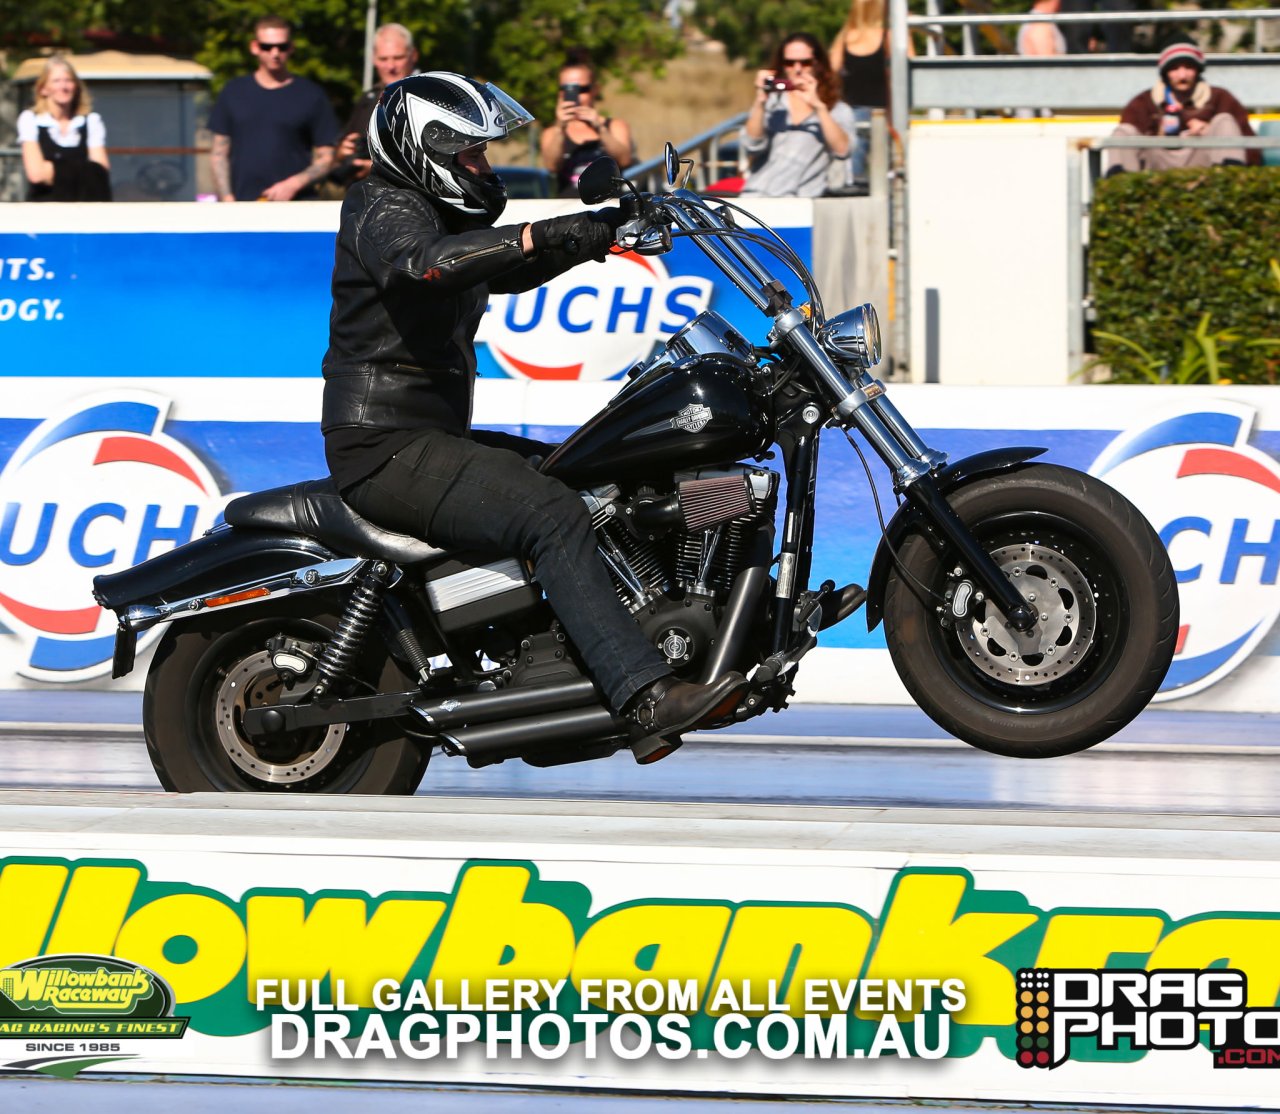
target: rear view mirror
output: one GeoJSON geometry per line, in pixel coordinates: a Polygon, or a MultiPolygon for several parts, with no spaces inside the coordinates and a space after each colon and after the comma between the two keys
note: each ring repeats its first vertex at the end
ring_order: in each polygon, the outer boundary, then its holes
{"type": "Polygon", "coordinates": [[[583,203],[590,205],[596,205],[620,196],[623,188],[619,167],[615,160],[609,157],[602,157],[589,164],[582,172],[578,181],[578,194],[583,203]]]}
{"type": "Polygon", "coordinates": [[[668,186],[674,187],[679,175],[680,166],[677,153],[673,145],[668,141],[664,147],[665,172],[668,186]]]}

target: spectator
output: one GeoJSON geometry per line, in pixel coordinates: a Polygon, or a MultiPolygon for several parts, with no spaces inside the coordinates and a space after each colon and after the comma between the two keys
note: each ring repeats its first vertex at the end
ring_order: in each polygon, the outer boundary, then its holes
{"type": "Polygon", "coordinates": [[[399,23],[387,23],[378,28],[373,42],[373,63],[379,82],[363,93],[357,102],[335,151],[335,165],[330,174],[330,180],[344,188],[368,174],[372,165],[367,147],[367,130],[370,119],[385,86],[417,72],[418,53],[410,30],[399,23]]]}
{"type": "MultiPolygon", "coordinates": [[[[889,39],[885,16],[885,0],[853,0],[845,23],[834,39],[830,53],[830,65],[841,81],[841,99],[852,108],[857,129],[852,153],[851,178],[861,181],[867,177],[867,160],[870,138],[867,128],[873,108],[887,109],[889,104],[889,39]]],[[[908,38],[908,56],[914,56],[914,51],[908,38]]]]}
{"type": "Polygon", "coordinates": [[[599,88],[595,70],[584,54],[570,54],[560,72],[555,124],[543,130],[541,141],[541,155],[543,166],[555,176],[559,196],[576,196],[577,178],[590,163],[605,155],[612,157],[624,169],[636,159],[631,129],[627,121],[602,115],[597,106],[599,88]]]}
{"type": "Polygon", "coordinates": [[[315,197],[316,184],[329,173],[337,129],[335,115],[323,91],[314,83],[290,73],[287,62],[293,47],[290,24],[278,16],[265,16],[255,23],[255,37],[248,47],[259,63],[254,73],[229,81],[219,96],[208,122],[213,135],[211,163],[218,196],[221,201],[285,201],[315,197]]]}
{"type": "MultiPolygon", "coordinates": [[[[1063,55],[1067,53],[1067,41],[1062,31],[1056,24],[1044,22],[1021,24],[1016,39],[1016,50],[1019,55],[1028,56],[1044,56],[1063,55]]],[[[1052,15],[1060,12],[1062,0],[1036,0],[1030,10],[1032,14],[1052,15]]]]}
{"type": "Polygon", "coordinates": [[[18,118],[17,129],[28,186],[28,201],[111,201],[108,158],[105,146],[105,126],[99,114],[91,110],[91,97],[68,60],[56,54],[47,61],[35,83],[33,108],[23,111],[18,118]]]}
{"type": "MultiPolygon", "coordinates": [[[[1083,23],[1072,23],[1064,25],[1063,31],[1068,53],[1077,54],[1088,53],[1098,47],[1097,30],[1101,27],[1102,45],[1106,53],[1130,53],[1133,49],[1131,23],[1108,21],[1104,19],[1095,24],[1083,23]]],[[[1061,11],[1067,15],[1097,11],[1102,12],[1127,12],[1139,7],[1133,0],[1061,0],[1061,11]]]]}
{"type": "Polygon", "coordinates": [[[839,83],[817,38],[805,32],[790,34],[775,51],[772,69],[757,72],[756,97],[745,124],[743,146],[755,162],[742,191],[744,196],[819,196],[826,192],[832,160],[848,158],[853,145],[854,111],[839,99],[839,83]]]}
{"type": "MultiPolygon", "coordinates": [[[[1227,89],[1211,87],[1203,78],[1205,60],[1203,52],[1191,42],[1178,42],[1167,47],[1158,58],[1159,81],[1154,87],[1135,96],[1124,109],[1115,136],[1175,136],[1234,137],[1254,135],[1245,109],[1227,89]]],[[[1215,165],[1242,165],[1247,158],[1243,147],[1221,147],[1129,149],[1112,149],[1108,176],[1124,171],[1154,170],[1215,165]]]]}

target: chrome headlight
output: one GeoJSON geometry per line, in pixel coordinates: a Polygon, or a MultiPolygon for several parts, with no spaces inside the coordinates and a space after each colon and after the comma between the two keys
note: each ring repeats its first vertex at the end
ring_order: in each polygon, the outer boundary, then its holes
{"type": "Polygon", "coordinates": [[[872,303],[866,303],[831,318],[819,331],[818,340],[826,351],[835,358],[853,361],[866,370],[879,364],[881,357],[881,338],[878,316],[872,303]]]}

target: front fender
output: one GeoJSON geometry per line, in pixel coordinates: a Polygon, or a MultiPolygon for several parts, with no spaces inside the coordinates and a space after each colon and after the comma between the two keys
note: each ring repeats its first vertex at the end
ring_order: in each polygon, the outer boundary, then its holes
{"type": "MultiPolygon", "coordinates": [[[[867,588],[866,616],[869,631],[878,626],[883,616],[883,600],[892,563],[890,549],[896,551],[905,539],[920,528],[924,517],[922,512],[910,502],[904,502],[889,522],[874,558],[867,588]]],[[[945,495],[962,487],[980,477],[1009,469],[1045,453],[1046,448],[1028,447],[1008,447],[981,452],[947,465],[935,475],[939,491],[945,495]]]]}
{"type": "Polygon", "coordinates": [[[259,579],[339,558],[337,554],[311,537],[280,532],[221,526],[199,538],[121,572],[94,577],[93,596],[102,607],[117,611],[135,604],[161,604],[214,593],[259,579]]]}

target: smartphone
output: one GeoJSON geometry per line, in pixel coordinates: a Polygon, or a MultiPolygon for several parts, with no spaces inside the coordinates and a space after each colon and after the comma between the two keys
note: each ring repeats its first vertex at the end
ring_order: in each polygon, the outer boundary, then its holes
{"type": "Polygon", "coordinates": [[[564,102],[575,104],[578,102],[579,97],[587,87],[579,84],[566,84],[561,86],[562,98],[564,102]]]}

